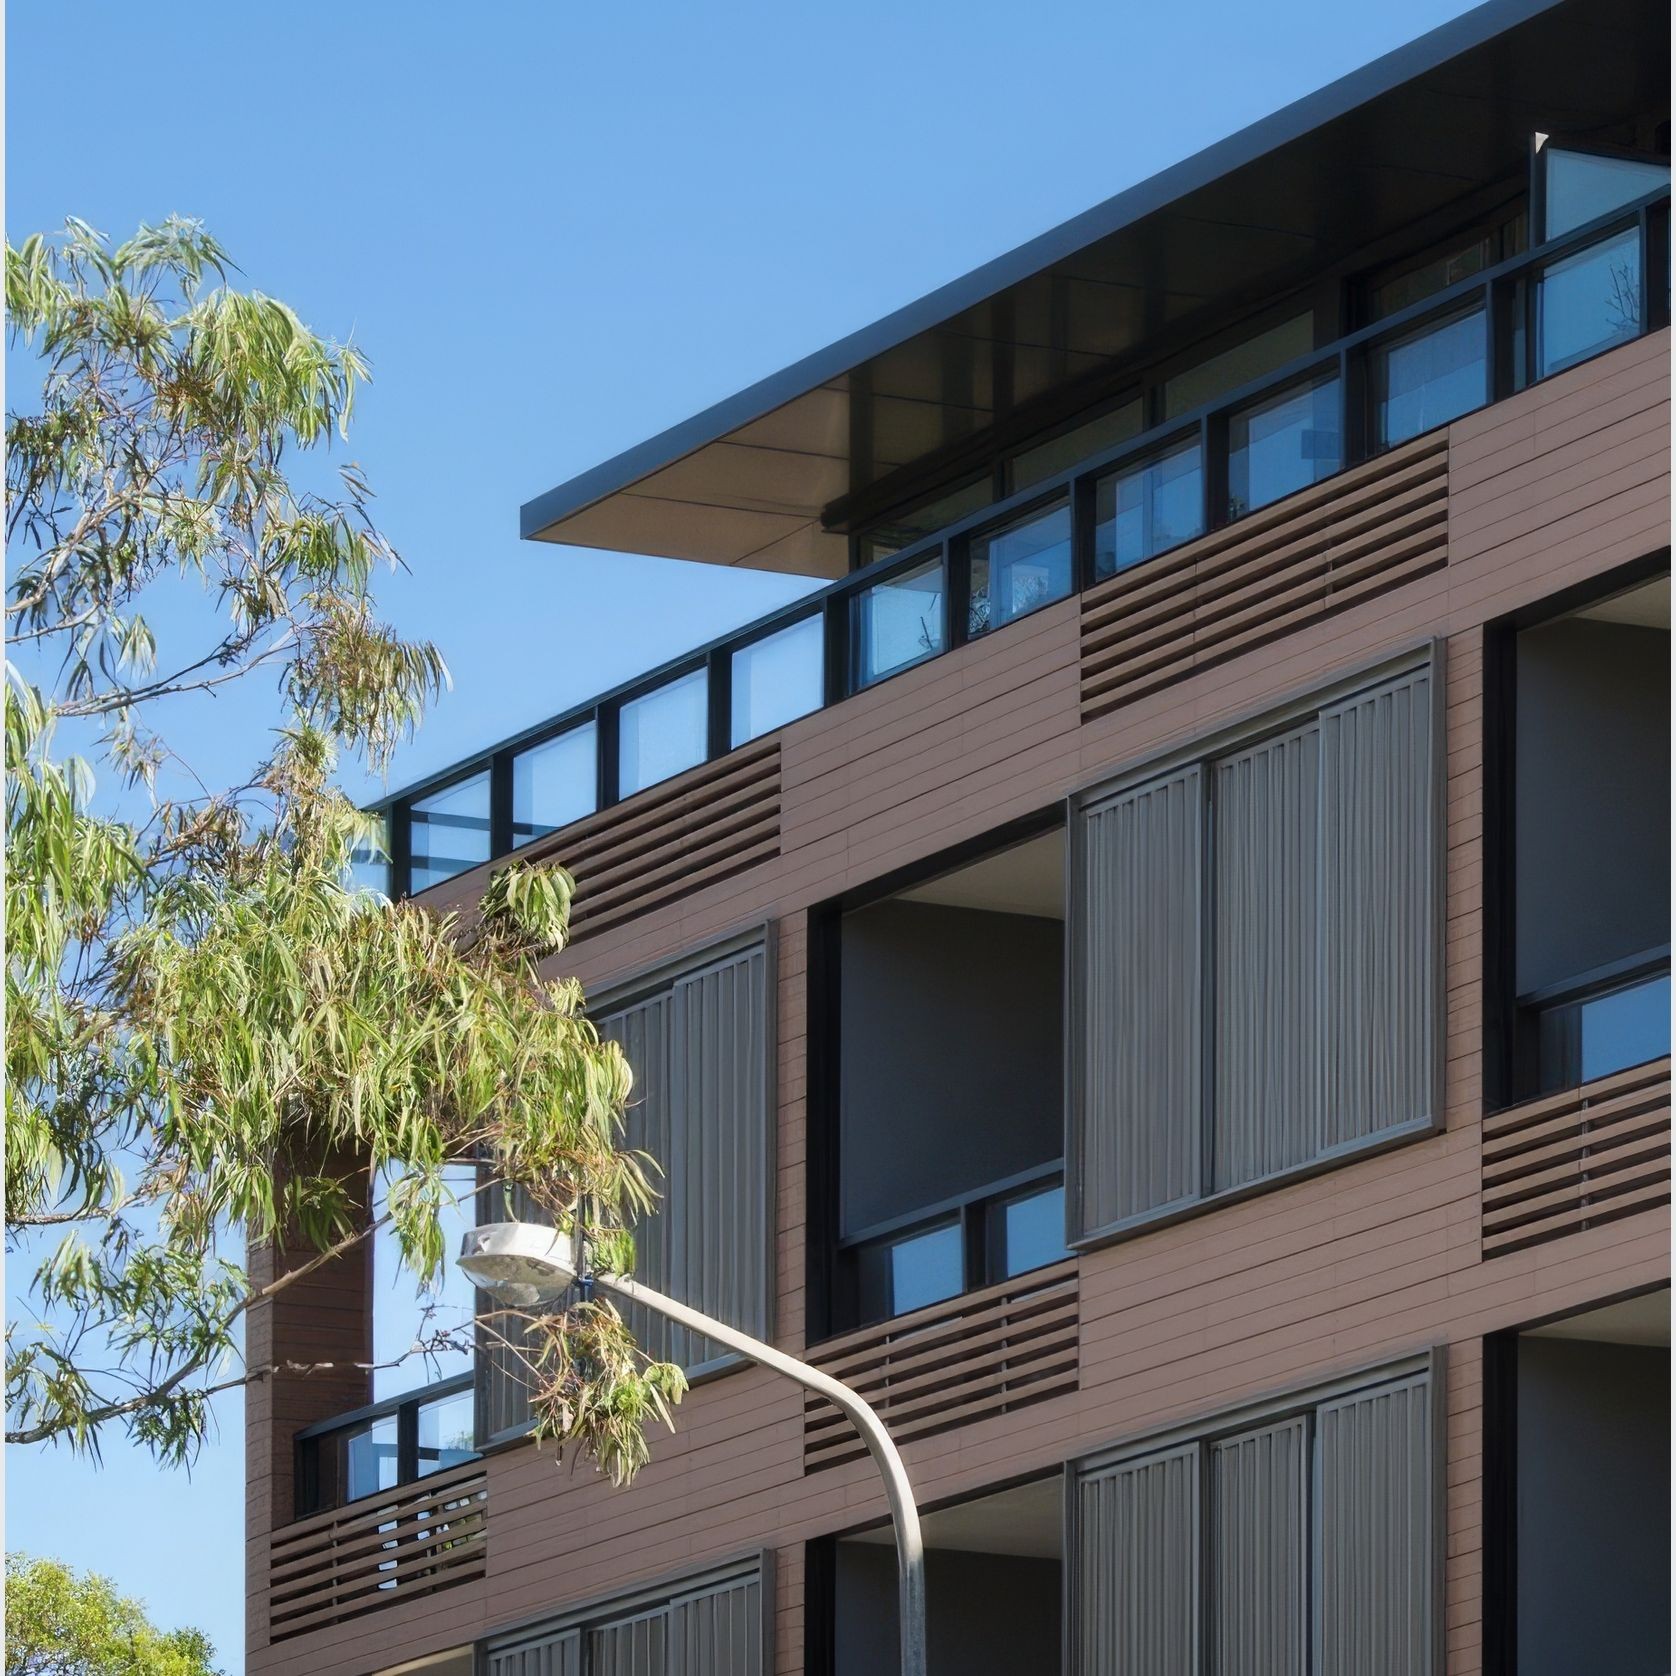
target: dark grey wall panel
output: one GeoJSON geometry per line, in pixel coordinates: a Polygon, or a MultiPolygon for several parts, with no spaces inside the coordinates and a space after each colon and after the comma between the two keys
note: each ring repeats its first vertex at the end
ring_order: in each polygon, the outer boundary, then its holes
{"type": "Polygon", "coordinates": [[[851,1234],[1055,1160],[1063,1148],[1063,924],[1048,918],[890,899],[844,915],[840,969],[840,1147],[842,1234],[851,1234]]]}
{"type": "Polygon", "coordinates": [[[1196,1444],[1081,1474],[1076,1487],[1074,1540],[1076,1676],[1158,1676],[1164,1672],[1191,1672],[1197,1669],[1199,1633],[1200,1451],[1196,1444]]]}
{"type": "MultiPolygon", "coordinates": [[[[625,1117],[624,1146],[647,1154],[652,1161],[646,1173],[661,1202],[635,1226],[636,1276],[655,1289],[667,1290],[670,1283],[670,1219],[665,1201],[671,1189],[673,1116],[670,1027],[670,995],[664,991],[601,1018],[598,1025],[601,1036],[617,1043],[632,1068],[634,1083],[625,1117]]],[[[636,1305],[622,1305],[623,1313],[639,1344],[659,1360],[670,1359],[673,1328],[666,1319],[636,1305]]]]}
{"type": "Polygon", "coordinates": [[[1217,1441],[1211,1448],[1210,1669],[1212,1676],[1306,1676],[1308,1666],[1309,1520],[1306,1420],[1298,1418],[1217,1441]]]}
{"type": "Polygon", "coordinates": [[[1519,1676],[1567,1676],[1592,1669],[1623,1676],[1662,1676],[1670,1670],[1670,1356],[1669,1349],[1528,1336],[1519,1340],[1517,1386],[1517,1641],[1519,1676]]]}
{"type": "Polygon", "coordinates": [[[668,1660],[670,1676],[763,1676],[763,1633],[760,1580],[753,1575],[680,1597],[671,1603],[668,1660]]]}
{"type": "MultiPolygon", "coordinates": [[[[671,997],[673,1125],[669,1195],[669,1284],[672,1296],[761,1338],[768,1333],[769,1235],[767,1220],[769,1149],[767,954],[760,944],[675,982],[671,997]]],[[[706,1341],[692,1341],[678,1328],[671,1338],[672,1358],[690,1367],[720,1353],[706,1341]]]]}
{"type": "Polygon", "coordinates": [[[581,1633],[575,1629],[569,1629],[511,1647],[491,1650],[488,1656],[488,1676],[581,1676],[581,1633]]]}
{"type": "Polygon", "coordinates": [[[1079,1228],[1086,1233],[1197,1195],[1200,1184],[1202,1086],[1200,918],[1204,772],[1196,765],[1178,774],[1129,790],[1082,813],[1077,935],[1079,971],[1074,993],[1081,1082],[1078,1102],[1079,1228]]]}
{"type": "Polygon", "coordinates": [[[1435,982],[1436,797],[1430,671],[1423,668],[1322,711],[1322,783],[1323,1047],[1324,1051],[1323,1142],[1327,1150],[1432,1115],[1436,1063],[1435,982]]]}
{"type": "Polygon", "coordinates": [[[1215,762],[1212,802],[1214,1051],[1211,1182],[1215,1190],[1240,1185],[1306,1161],[1318,1150],[1319,1056],[1318,881],[1320,728],[1314,723],[1215,762]]]}
{"type": "Polygon", "coordinates": [[[1430,1377],[1420,1376],[1324,1403],[1317,1412],[1319,1676],[1431,1676],[1434,1660],[1434,1512],[1430,1377]]]}
{"type": "Polygon", "coordinates": [[[1516,728],[1516,990],[1522,994],[1548,987],[1670,941],[1670,634],[1664,629],[1570,618],[1527,630],[1518,637],[1516,728]]]}
{"type": "MultiPolygon", "coordinates": [[[[934,1676],[1029,1676],[1058,1670],[1061,1616],[1061,1565],[1054,1559],[931,1548],[926,1556],[928,1666],[934,1676]]],[[[893,1546],[841,1539],[835,1553],[834,1654],[831,1676],[894,1676],[899,1668],[897,1568],[893,1546]]]]}

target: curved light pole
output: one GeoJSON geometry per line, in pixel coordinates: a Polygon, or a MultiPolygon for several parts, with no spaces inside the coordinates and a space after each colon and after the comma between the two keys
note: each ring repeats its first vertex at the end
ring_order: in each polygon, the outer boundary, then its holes
{"type": "MultiPolygon", "coordinates": [[[[598,1287],[649,1309],[827,1398],[853,1422],[881,1473],[893,1521],[898,1559],[901,1676],[926,1676],[924,1560],[919,1518],[912,1488],[896,1446],[872,1407],[850,1388],[804,1362],[631,1279],[602,1274],[590,1277],[598,1287]]],[[[502,1222],[479,1226],[463,1235],[459,1266],[478,1286],[513,1307],[529,1307],[558,1298],[579,1277],[570,1237],[549,1227],[523,1222],[502,1222]]]]}

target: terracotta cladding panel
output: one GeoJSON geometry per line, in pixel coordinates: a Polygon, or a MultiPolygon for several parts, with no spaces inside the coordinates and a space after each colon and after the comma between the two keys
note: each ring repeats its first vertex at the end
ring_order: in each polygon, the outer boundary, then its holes
{"type": "MultiPolygon", "coordinates": [[[[845,890],[1058,801],[1079,787],[1434,636],[1445,641],[1444,1127],[1440,1133],[1085,1255],[1079,1263],[1078,1389],[907,1442],[904,1453],[923,1500],[944,1500],[1010,1474],[1051,1470],[1068,1457],[1271,1392],[1429,1346],[1446,1345],[1445,1632],[1451,1676],[1475,1676],[1481,1666],[1482,1339],[1485,1334],[1669,1277],[1669,1205],[1655,1204],[1487,1259],[1482,1256],[1481,975],[1484,624],[1668,543],[1668,333],[1659,333],[1459,422],[1421,447],[1323,489],[1319,504],[1355,508],[1400,470],[1401,517],[1419,516],[1439,459],[1447,465],[1442,564],[1431,556],[1378,597],[1349,595],[1240,643],[1214,665],[1188,658],[1167,683],[1129,693],[1115,710],[1089,704],[1086,613],[1124,590],[1069,601],[783,730],[776,746],[779,836],[776,853],[594,929],[559,963],[594,987],[772,917],[779,933],[776,1333],[791,1348],[804,1342],[807,909],[845,890]]],[[[276,1399],[261,1387],[251,1393],[252,1672],[357,1676],[548,1609],[767,1545],[776,1551],[775,1670],[803,1669],[803,1542],[883,1515],[876,1476],[863,1458],[804,1475],[804,1410],[795,1392],[748,1371],[695,1389],[640,1482],[623,1492],[518,1445],[489,1459],[491,1522],[487,1577],[435,1598],[266,1648],[261,1576],[266,1510],[290,1495],[288,1450],[259,1444],[276,1399]]],[[[1300,526],[1303,503],[1231,538],[1291,564],[1334,547],[1300,526]]],[[[1297,581],[1268,594],[1255,570],[1244,583],[1253,610],[1297,581]]],[[[302,1325],[275,1321],[276,1351],[302,1325]]],[[[1159,593],[1163,572],[1132,585],[1159,593]]],[[[1094,678],[1123,679],[1108,661],[1094,678]]]]}

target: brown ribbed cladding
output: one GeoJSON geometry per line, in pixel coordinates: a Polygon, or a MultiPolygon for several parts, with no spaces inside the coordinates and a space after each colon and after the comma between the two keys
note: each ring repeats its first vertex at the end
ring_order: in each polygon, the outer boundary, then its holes
{"type": "Polygon", "coordinates": [[[1483,1253],[1486,1258],[1554,1239],[1670,1203],[1670,1060],[1666,1058],[1577,1088],[1529,1102],[1486,1119],[1483,1132],[1483,1253]]]}
{"type": "Polygon", "coordinates": [[[1437,432],[1162,557],[1113,578],[1082,596],[1082,717],[1086,721],[1443,567],[1447,558],[1448,432],[1437,432]]]}

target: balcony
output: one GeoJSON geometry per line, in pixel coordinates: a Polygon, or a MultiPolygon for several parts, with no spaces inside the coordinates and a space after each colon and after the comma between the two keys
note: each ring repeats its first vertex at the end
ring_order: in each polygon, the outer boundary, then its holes
{"type": "MultiPolygon", "coordinates": [[[[868,901],[832,904],[818,916],[819,960],[835,977],[813,1049],[830,1067],[812,1101],[809,1257],[815,1333],[846,1333],[972,1295],[1003,1305],[1013,1282],[1065,1259],[1063,1064],[1065,839],[1057,827],[953,867],[931,862],[928,874],[868,901]]],[[[894,1385],[911,1370],[880,1365],[876,1372],[894,1385]]],[[[961,1312],[952,1308],[935,1317],[951,1331],[961,1312]]]]}
{"type": "Polygon", "coordinates": [[[1564,1676],[1583,1670],[1660,1673],[1670,1670],[1670,1292],[1666,1286],[1485,1340],[1485,1669],[1517,1670],[1521,1676],[1564,1676]]]}
{"type": "MultiPolygon", "coordinates": [[[[735,759],[777,766],[772,737],[790,723],[991,634],[1058,600],[1085,593],[1085,717],[1149,690],[1162,660],[1179,676],[1399,583],[1441,559],[1441,426],[1648,333],[1669,315],[1664,263],[1669,196],[1664,187],[1565,230],[1534,248],[1492,263],[1364,326],[1114,443],[1109,425],[1072,433],[1097,449],[945,524],[822,590],[438,774],[387,802],[389,864],[365,875],[398,895],[419,892],[585,821],[588,834],[625,800],[645,800],[663,782],[735,759]]],[[[750,843],[773,845],[767,826],[750,843]]]]}

